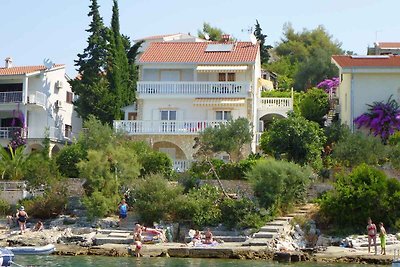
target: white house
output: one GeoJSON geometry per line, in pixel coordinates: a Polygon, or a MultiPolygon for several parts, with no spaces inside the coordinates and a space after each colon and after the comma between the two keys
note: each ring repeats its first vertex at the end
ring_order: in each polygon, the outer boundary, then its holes
{"type": "Polygon", "coordinates": [[[368,55],[400,55],[400,42],[376,42],[374,45],[374,47],[368,47],[368,55]]]}
{"type": "Polygon", "coordinates": [[[157,150],[165,152],[175,160],[175,166],[185,170],[187,161],[192,161],[194,137],[201,131],[207,127],[213,127],[232,119],[243,117],[248,118],[253,125],[254,137],[251,149],[256,152],[257,140],[265,122],[275,117],[286,117],[286,113],[293,108],[292,98],[260,98],[260,83],[261,71],[259,45],[248,42],[232,42],[228,41],[223,43],[211,42],[165,42],[151,43],[138,61],[140,77],[137,86],[137,100],[135,104],[125,108],[125,121],[114,121],[114,129],[126,131],[134,139],[147,140],[157,150]]]}
{"type": "Polygon", "coordinates": [[[339,68],[340,76],[340,85],[338,91],[340,110],[340,118],[341,122],[347,125],[354,130],[354,119],[369,110],[367,104],[371,104],[376,101],[382,101],[386,102],[391,95],[400,103],[400,56],[388,55],[375,55],[373,56],[332,56],[332,62],[339,68]]]}
{"type": "Polygon", "coordinates": [[[51,142],[51,153],[57,153],[63,145],[74,137],[82,128],[82,122],[74,110],[72,102],[74,97],[66,77],[64,65],[48,63],[47,66],[42,65],[36,66],[12,66],[12,58],[7,58],[5,66],[0,68],[0,141],[3,148],[8,145],[13,134],[17,130],[21,132],[23,137],[26,138],[28,152],[34,150],[41,149],[46,130],[47,128],[51,142]]]}

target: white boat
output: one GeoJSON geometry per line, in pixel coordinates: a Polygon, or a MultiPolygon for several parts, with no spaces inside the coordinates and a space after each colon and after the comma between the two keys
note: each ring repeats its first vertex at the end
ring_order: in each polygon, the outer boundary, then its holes
{"type": "Polygon", "coordinates": [[[41,246],[31,246],[11,247],[5,247],[12,252],[16,255],[27,255],[25,254],[34,255],[46,254],[44,255],[50,254],[55,251],[55,246],[52,244],[47,244],[49,245],[41,246]]]}
{"type": "Polygon", "coordinates": [[[0,248],[0,266],[11,266],[11,265],[13,262],[14,256],[13,252],[9,250],[4,248],[0,248]]]}
{"type": "Polygon", "coordinates": [[[394,250],[394,254],[392,262],[392,267],[400,267],[400,250],[396,249],[394,250]]]}

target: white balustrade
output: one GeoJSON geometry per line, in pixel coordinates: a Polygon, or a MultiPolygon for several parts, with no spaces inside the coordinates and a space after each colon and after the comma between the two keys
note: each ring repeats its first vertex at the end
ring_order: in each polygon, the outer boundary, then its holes
{"type": "Polygon", "coordinates": [[[175,171],[179,172],[183,172],[188,170],[191,166],[193,162],[192,160],[174,160],[173,163],[173,167],[175,171]]]}
{"type": "Polygon", "coordinates": [[[183,95],[206,96],[230,96],[228,97],[237,96],[247,96],[250,90],[250,83],[238,82],[137,82],[137,92],[141,95],[183,95]]]}
{"type": "Polygon", "coordinates": [[[11,139],[13,135],[16,131],[21,131],[21,134],[24,138],[25,134],[25,131],[20,127],[0,127],[0,138],[5,139],[11,139]]]}
{"type": "Polygon", "coordinates": [[[0,92],[0,103],[18,103],[22,102],[22,91],[13,91],[9,92],[0,92]]]}
{"type": "Polygon", "coordinates": [[[38,91],[33,92],[35,93],[29,95],[28,102],[31,104],[35,104],[41,106],[46,107],[47,96],[43,93],[38,91]]]}
{"type": "Polygon", "coordinates": [[[266,98],[260,98],[258,102],[258,109],[265,110],[292,110],[293,108],[293,102],[292,98],[283,98],[270,97],[266,98]]]}
{"type": "Polygon", "coordinates": [[[226,123],[227,121],[220,120],[210,121],[176,121],[172,120],[150,121],[128,120],[121,121],[114,121],[114,129],[118,131],[122,131],[131,134],[145,134],[149,133],[154,134],[196,134],[202,131],[208,127],[218,127],[222,123],[226,123]]]}

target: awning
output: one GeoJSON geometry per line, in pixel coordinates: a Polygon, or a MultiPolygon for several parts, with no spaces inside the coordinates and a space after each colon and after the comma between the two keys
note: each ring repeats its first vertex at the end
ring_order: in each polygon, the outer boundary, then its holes
{"type": "Polygon", "coordinates": [[[195,69],[199,72],[235,72],[246,71],[248,67],[247,65],[200,65],[195,69]]]}
{"type": "Polygon", "coordinates": [[[194,106],[220,106],[224,107],[231,106],[241,106],[245,104],[245,98],[196,98],[193,103],[194,106]]]}
{"type": "Polygon", "coordinates": [[[258,80],[258,87],[263,87],[263,89],[268,90],[273,90],[274,88],[273,83],[272,81],[260,78],[258,80]]]}

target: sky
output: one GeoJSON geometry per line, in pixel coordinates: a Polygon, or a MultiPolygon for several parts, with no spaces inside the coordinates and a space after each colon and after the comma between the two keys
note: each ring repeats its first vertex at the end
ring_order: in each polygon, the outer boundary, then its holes
{"type": "MultiPolygon", "coordinates": [[[[121,32],[133,40],[146,36],[177,33],[190,33],[195,36],[202,27],[203,22],[207,22],[242,41],[249,41],[248,29],[253,27],[257,18],[264,33],[268,35],[266,43],[274,46],[282,37],[284,23],[290,22],[296,31],[315,28],[319,25],[323,25],[332,37],[342,43],[342,49],[349,50],[361,55],[366,53],[367,47],[378,41],[400,41],[399,0],[241,0],[119,0],[121,32]]],[[[75,76],[74,61],[87,45],[88,34],[86,30],[90,22],[88,15],[90,0],[0,0],[1,19],[0,34],[0,67],[4,67],[4,58],[12,56],[14,66],[29,65],[41,65],[46,57],[57,63],[66,64],[68,75],[75,76]]],[[[105,25],[110,25],[112,0],[98,0],[105,25]]]]}

